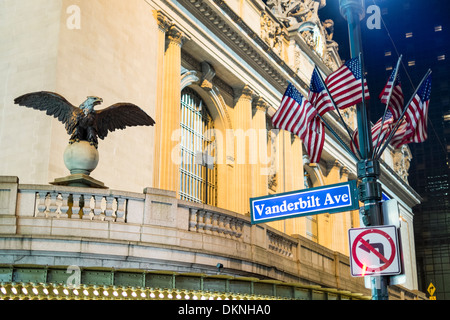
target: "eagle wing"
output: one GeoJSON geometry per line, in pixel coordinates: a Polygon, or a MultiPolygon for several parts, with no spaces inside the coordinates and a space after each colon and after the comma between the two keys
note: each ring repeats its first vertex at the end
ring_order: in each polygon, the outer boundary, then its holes
{"type": "Polygon", "coordinates": [[[153,126],[156,122],[140,108],[134,104],[128,103],[117,103],[109,107],[98,111],[97,110],[96,122],[97,134],[102,140],[106,137],[108,133],[118,129],[124,129],[128,126],[153,126]]]}
{"type": "Polygon", "coordinates": [[[40,91],[26,94],[16,98],[13,103],[38,110],[45,111],[47,115],[50,115],[56,118],[64,124],[68,133],[71,134],[76,126],[79,118],[83,115],[83,111],[80,109],[74,106],[62,96],[56,93],[45,91],[40,91]]]}

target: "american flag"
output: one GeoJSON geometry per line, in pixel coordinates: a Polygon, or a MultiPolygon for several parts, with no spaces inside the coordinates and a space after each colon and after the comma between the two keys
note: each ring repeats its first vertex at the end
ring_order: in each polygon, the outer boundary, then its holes
{"type": "Polygon", "coordinates": [[[411,131],[406,120],[406,119],[403,118],[395,133],[390,142],[393,147],[398,148],[401,146],[410,142],[409,138],[411,135],[411,131]]]}
{"type": "Polygon", "coordinates": [[[320,160],[325,138],[325,134],[324,125],[320,118],[317,115],[311,122],[307,131],[304,137],[302,138],[307,152],[310,158],[310,163],[319,163],[320,160]]]}
{"type": "Polygon", "coordinates": [[[325,86],[322,81],[320,77],[316,68],[314,68],[312,75],[310,84],[310,88],[308,98],[311,104],[316,108],[319,115],[323,116],[327,112],[334,109],[332,102],[327,93],[325,86]]]}
{"type": "Polygon", "coordinates": [[[394,120],[392,113],[388,110],[384,118],[384,122],[381,117],[372,127],[371,131],[373,144],[373,147],[379,147],[386,138],[387,138],[391,131],[394,120]],[[377,146],[377,142],[378,140],[378,144],[377,146]]]}
{"type": "MultiPolygon", "coordinates": [[[[388,110],[384,118],[383,122],[381,117],[371,128],[371,132],[373,147],[375,148],[376,146],[380,147],[389,135],[393,128],[394,120],[392,113],[388,110]]],[[[354,140],[357,148],[359,148],[359,143],[358,130],[356,129],[353,133],[352,137],[354,140]]],[[[354,153],[355,149],[352,143],[351,148],[354,153]]],[[[397,136],[397,131],[395,135],[397,136]]]]}
{"type": "Polygon", "coordinates": [[[404,105],[404,97],[401,86],[400,77],[397,71],[396,72],[397,67],[395,67],[385,86],[383,90],[380,94],[379,98],[383,104],[387,104],[388,102],[390,91],[392,87],[392,93],[390,99],[388,108],[389,108],[395,120],[399,119],[402,113],[404,105]]]}
{"type": "Polygon", "coordinates": [[[419,143],[425,141],[427,138],[427,130],[428,110],[430,98],[431,90],[431,73],[422,83],[416,93],[411,102],[407,107],[406,114],[406,119],[408,123],[409,127],[411,131],[411,136],[410,138],[411,142],[419,143]]]}
{"type": "MultiPolygon", "coordinates": [[[[337,70],[328,76],[325,81],[330,93],[339,109],[344,109],[362,102],[362,98],[363,92],[361,84],[362,72],[360,63],[358,58],[353,58],[349,60],[337,70]]],[[[364,96],[366,100],[370,98],[366,80],[364,79],[364,96]]]]}
{"type": "Polygon", "coordinates": [[[276,128],[283,129],[291,132],[303,139],[304,135],[306,134],[308,125],[313,120],[317,113],[315,109],[292,84],[289,83],[288,87],[283,97],[279,108],[272,118],[272,122],[276,128]]]}
{"type": "Polygon", "coordinates": [[[323,124],[318,116],[316,110],[309,102],[293,85],[289,83],[288,87],[282,99],[280,106],[272,118],[272,122],[276,128],[283,129],[293,133],[300,137],[303,141],[309,155],[311,163],[317,163],[320,159],[325,136],[325,132],[323,124]]]}

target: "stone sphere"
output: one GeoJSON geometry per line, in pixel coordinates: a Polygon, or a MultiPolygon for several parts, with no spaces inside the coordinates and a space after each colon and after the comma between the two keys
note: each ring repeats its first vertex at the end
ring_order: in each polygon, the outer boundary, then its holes
{"type": "Polygon", "coordinates": [[[64,161],[65,165],[69,170],[71,174],[75,174],[79,173],[88,175],[97,167],[99,160],[99,155],[98,150],[87,141],[80,141],[68,145],[65,150],[64,155],[64,161]]]}

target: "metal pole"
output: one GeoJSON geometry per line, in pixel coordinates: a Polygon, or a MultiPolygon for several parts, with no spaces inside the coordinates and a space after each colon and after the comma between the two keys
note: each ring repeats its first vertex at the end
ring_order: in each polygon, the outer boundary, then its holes
{"type": "MultiPolygon", "coordinates": [[[[382,198],[381,193],[381,187],[378,181],[380,173],[380,168],[379,161],[375,159],[371,159],[373,152],[373,147],[371,135],[371,127],[367,107],[364,102],[356,105],[358,130],[360,145],[360,151],[362,158],[357,164],[357,168],[359,183],[359,195],[360,201],[364,203],[364,207],[360,211],[361,216],[363,223],[367,226],[383,225],[382,218],[379,204],[382,198]]],[[[362,75],[364,78],[364,63],[362,46],[360,21],[364,18],[365,12],[364,0],[339,0],[340,10],[342,16],[347,20],[348,26],[351,56],[353,58],[361,56],[361,61],[362,75]]],[[[388,300],[388,277],[385,276],[381,277],[371,277],[372,289],[372,300],[388,300]]]]}

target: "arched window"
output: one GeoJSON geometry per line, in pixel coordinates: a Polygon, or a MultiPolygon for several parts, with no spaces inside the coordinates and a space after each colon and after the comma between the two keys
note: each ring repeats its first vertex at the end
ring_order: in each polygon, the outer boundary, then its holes
{"type": "Polygon", "coordinates": [[[207,109],[206,105],[199,95],[195,91],[190,88],[184,88],[181,94],[181,149],[180,180],[180,188],[179,193],[181,199],[216,206],[217,202],[217,171],[214,162],[214,153],[216,149],[214,143],[213,120],[207,109]]]}

